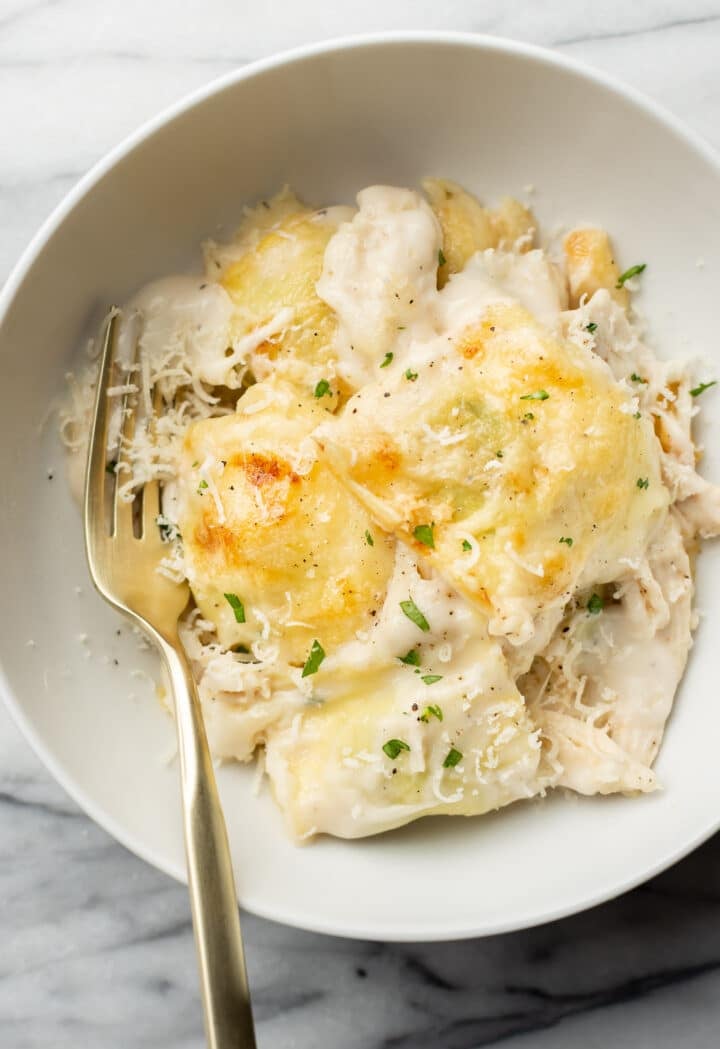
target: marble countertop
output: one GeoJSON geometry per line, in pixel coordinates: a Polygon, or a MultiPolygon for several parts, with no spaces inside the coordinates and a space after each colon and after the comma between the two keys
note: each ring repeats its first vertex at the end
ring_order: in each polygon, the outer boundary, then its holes
{"type": "MultiPolygon", "coordinates": [[[[186,92],[242,63],[303,42],[349,33],[402,28],[440,28],[483,32],[535,42],[588,62],[648,93],[720,148],[720,1],[711,0],[605,0],[604,4],[522,0],[405,0],[240,4],[224,0],[128,0],[99,4],[89,0],[0,0],[0,123],[4,129],[0,165],[0,281],[43,218],[88,167],[137,124],[186,92]]],[[[305,933],[246,916],[244,922],[260,1049],[468,1049],[503,1044],[514,1049],[616,1049],[711,1049],[720,1039],[720,836],[682,863],[635,892],[583,915],[522,933],[463,943],[401,946],[336,939],[305,933]]],[[[0,708],[0,1045],[5,1049],[189,1049],[204,1044],[186,890],[130,854],[86,818],[55,784],[0,708]]]]}

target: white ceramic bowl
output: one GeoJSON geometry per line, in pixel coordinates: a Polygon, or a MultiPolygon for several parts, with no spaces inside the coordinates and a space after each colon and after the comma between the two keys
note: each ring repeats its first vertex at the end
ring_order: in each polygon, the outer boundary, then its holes
{"type": "MultiPolygon", "coordinates": [[[[134,668],[152,665],[89,586],[79,516],[62,478],[62,456],[52,425],[41,427],[80,343],[111,301],[121,300],[147,279],[187,266],[204,236],[232,229],[244,204],[288,182],[311,202],[349,201],[357,189],[374,181],[413,185],[427,172],[449,176],[491,199],[535,185],[534,206],[544,226],[593,220],[612,230],[622,264],[647,261],[641,304],[651,319],[650,334],[663,353],[716,353],[720,253],[720,166],[710,150],[646,100],[559,56],[514,43],[471,36],[425,34],[349,40],[298,51],[243,69],[187,99],[128,139],[79,184],[37,235],[4,290],[0,311],[0,426],[0,548],[4,549],[3,616],[0,644],[6,698],[19,723],[47,766],[88,813],[129,848],[179,879],[184,870],[176,769],[167,763],[174,728],[134,668]]],[[[710,548],[699,561],[699,607],[705,614],[657,767],[666,790],[640,799],[548,799],[475,820],[428,820],[387,836],[351,843],[327,839],[302,849],[289,844],[268,793],[253,798],[249,770],[225,766],[219,774],[242,904],[251,911],[288,923],[338,934],[394,940],[450,939],[520,928],[578,911],[639,883],[691,850],[720,825],[720,712],[712,637],[720,620],[720,550],[710,548]]],[[[711,446],[704,469],[720,478],[719,454],[711,446]]]]}

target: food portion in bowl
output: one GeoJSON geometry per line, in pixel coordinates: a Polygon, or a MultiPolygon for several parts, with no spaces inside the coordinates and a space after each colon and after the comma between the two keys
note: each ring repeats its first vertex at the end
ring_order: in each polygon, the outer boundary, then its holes
{"type": "MultiPolygon", "coordinates": [[[[347,838],[374,834],[431,814],[477,815],[562,785],[585,794],[650,791],[657,786],[652,767],[690,647],[695,620],[691,563],[700,538],[720,532],[720,491],[698,475],[691,425],[698,397],[711,383],[693,383],[685,363],[659,361],[642,341],[629,301],[645,265],[619,270],[604,230],[576,228],[561,242],[541,242],[532,212],[509,197],[491,211],[454,183],[430,178],[421,192],[377,185],[361,191],[356,206],[311,210],[287,190],[249,210],[230,244],[206,243],[204,274],[163,279],[144,288],[124,310],[125,361],[138,344],[133,376],[110,393],[136,397],[147,421],[122,447],[111,437],[108,459],[128,500],[145,480],[159,477],[164,485],[161,527],[169,548],[161,570],[189,583],[194,598],[181,629],[197,678],[211,747],[218,758],[248,761],[259,755],[295,840],[325,832],[347,838]]],[[[92,362],[75,378],[63,428],[76,483],[81,478],[96,368],[92,362]]]]}

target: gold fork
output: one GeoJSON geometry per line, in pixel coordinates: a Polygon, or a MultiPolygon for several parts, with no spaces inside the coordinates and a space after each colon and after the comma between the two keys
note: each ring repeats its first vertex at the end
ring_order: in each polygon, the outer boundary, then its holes
{"type": "MultiPolygon", "coordinates": [[[[102,596],[154,640],[167,670],[173,694],[180,761],[184,830],[189,890],[198,957],[207,1042],[210,1049],[255,1049],[256,1044],[243,950],[236,893],[226,831],[207,742],[196,685],[178,634],[178,619],[189,601],[188,583],[176,584],[156,570],[167,551],[157,521],[161,508],[158,482],[144,484],[138,537],[134,530],[133,505],[118,498],[119,478],[115,476],[111,514],[106,500],[109,409],[107,392],[113,370],[120,318],[114,309],[105,329],[85,482],[84,519],[87,558],[93,582],[102,596]]],[[[127,440],[135,423],[135,411],[126,394],[122,407],[121,434],[127,440]]]]}

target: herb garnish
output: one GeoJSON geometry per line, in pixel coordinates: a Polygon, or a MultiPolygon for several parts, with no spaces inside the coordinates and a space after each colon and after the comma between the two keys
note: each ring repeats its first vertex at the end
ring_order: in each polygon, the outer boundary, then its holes
{"type": "Polygon", "coordinates": [[[626,281],[637,275],[641,274],[646,268],[647,264],[643,263],[632,266],[622,274],[619,277],[615,287],[619,289],[623,287],[626,281]]]}
{"type": "Polygon", "coordinates": [[[176,523],[172,522],[163,515],[156,515],[155,522],[158,527],[162,541],[167,542],[182,538],[176,523]]]}
{"type": "Polygon", "coordinates": [[[314,397],[319,399],[326,395],[332,396],[329,382],[325,379],[321,379],[314,388],[314,397]]]}
{"type": "Polygon", "coordinates": [[[543,401],[549,399],[549,394],[544,390],[540,390],[521,396],[519,400],[534,400],[543,401]]]}
{"type": "Polygon", "coordinates": [[[472,544],[466,539],[465,538],[462,542],[462,547],[463,551],[468,551],[472,550],[472,544]]]}
{"type": "Polygon", "coordinates": [[[573,539],[570,537],[561,537],[558,543],[565,544],[569,547],[572,547],[573,543],[573,539]]]}
{"type": "Polygon", "coordinates": [[[397,657],[403,664],[419,667],[420,665],[420,655],[416,650],[412,649],[404,656],[397,657]]]}
{"type": "Polygon", "coordinates": [[[314,640],[312,644],[308,658],[303,668],[302,675],[303,678],[310,675],[315,674],[318,670],[325,657],[325,652],[318,641],[314,640]]]}
{"type": "Polygon", "coordinates": [[[463,756],[462,753],[454,747],[450,749],[443,762],[443,768],[453,768],[461,761],[463,756]]]}
{"type": "Polygon", "coordinates": [[[701,383],[696,387],[690,390],[691,397],[696,397],[703,393],[707,389],[717,384],[717,380],[713,380],[707,383],[701,383]]]}
{"type": "Polygon", "coordinates": [[[415,527],[413,531],[413,535],[415,539],[424,545],[430,548],[434,548],[435,544],[434,543],[433,525],[421,524],[415,527]]]}
{"type": "Polygon", "coordinates": [[[597,329],[598,325],[594,322],[592,322],[587,325],[585,330],[590,333],[594,333],[597,329]]]}
{"type": "Polygon", "coordinates": [[[384,357],[383,361],[380,365],[380,368],[386,368],[392,361],[394,357],[394,352],[387,352],[384,357]]]}
{"type": "Polygon", "coordinates": [[[400,607],[404,614],[409,619],[424,632],[428,632],[430,629],[429,623],[423,614],[418,608],[414,601],[411,598],[400,602],[400,607]]]}
{"type": "Polygon", "coordinates": [[[649,486],[649,478],[637,478],[636,484],[639,489],[647,489],[649,486]]]}
{"type": "Polygon", "coordinates": [[[365,530],[365,536],[366,542],[370,547],[374,546],[374,540],[369,530],[365,530]]]}
{"type": "Polygon", "coordinates": [[[447,261],[442,249],[442,247],[438,252],[438,263],[440,267],[445,266],[447,261]]]}
{"type": "Polygon", "coordinates": [[[430,674],[426,675],[422,675],[421,679],[425,684],[429,686],[433,684],[442,679],[443,675],[430,674]]]}
{"type": "Polygon", "coordinates": [[[409,368],[404,372],[405,378],[409,381],[414,382],[418,377],[418,372],[413,372],[411,368],[409,368]]]}
{"type": "Polygon", "coordinates": [[[239,597],[235,594],[225,592],[224,597],[231,607],[234,613],[235,619],[237,623],[245,623],[246,620],[244,606],[239,597]]]}
{"type": "Polygon", "coordinates": [[[590,614],[595,615],[599,614],[602,610],[604,606],[603,598],[598,593],[593,593],[590,598],[587,605],[587,609],[590,614]]]}
{"type": "Polygon", "coordinates": [[[403,740],[393,738],[384,743],[382,748],[387,757],[393,760],[403,751],[410,751],[410,746],[403,740]]]}
{"type": "Polygon", "coordinates": [[[421,721],[427,723],[428,723],[431,717],[435,717],[438,721],[443,722],[443,716],[442,709],[437,705],[427,705],[418,719],[421,721]]]}
{"type": "Polygon", "coordinates": [[[631,381],[643,384],[647,384],[647,380],[643,378],[639,375],[637,373],[633,372],[630,377],[631,381]]]}

